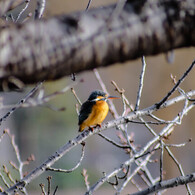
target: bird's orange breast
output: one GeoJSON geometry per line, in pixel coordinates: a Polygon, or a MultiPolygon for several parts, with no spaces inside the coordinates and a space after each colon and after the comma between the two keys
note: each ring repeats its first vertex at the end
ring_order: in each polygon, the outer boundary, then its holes
{"type": "Polygon", "coordinates": [[[86,120],[84,121],[83,122],[80,126],[80,131],[82,131],[87,127],[93,126],[99,124],[101,124],[106,117],[108,113],[109,109],[108,104],[104,101],[97,101],[95,105],[93,105],[92,110],[92,111],[86,120]]]}

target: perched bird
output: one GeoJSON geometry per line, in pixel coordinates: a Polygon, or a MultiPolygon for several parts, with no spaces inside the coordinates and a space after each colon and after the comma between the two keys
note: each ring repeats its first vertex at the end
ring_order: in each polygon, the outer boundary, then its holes
{"type": "Polygon", "coordinates": [[[109,99],[116,99],[120,97],[110,96],[107,95],[107,94],[102,91],[96,90],[91,93],[87,101],[84,102],[81,107],[79,115],[79,123],[78,121],[79,128],[79,132],[81,132],[87,127],[92,128],[92,126],[97,126],[97,125],[101,126],[101,124],[106,117],[108,113],[109,109],[109,107],[106,101],[109,99]]]}

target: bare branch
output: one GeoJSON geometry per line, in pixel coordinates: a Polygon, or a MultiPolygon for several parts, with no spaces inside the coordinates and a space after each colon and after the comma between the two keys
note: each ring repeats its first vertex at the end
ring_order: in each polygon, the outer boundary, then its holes
{"type": "Polygon", "coordinates": [[[80,106],[82,105],[82,104],[75,91],[74,88],[71,88],[71,91],[75,97],[80,106]]]}
{"type": "Polygon", "coordinates": [[[6,131],[4,130],[2,135],[0,137],[0,142],[1,142],[3,138],[6,133],[6,131]]]}
{"type": "Polygon", "coordinates": [[[183,143],[179,144],[165,144],[165,148],[166,146],[169,147],[182,147],[189,143],[190,141],[191,143],[191,139],[189,139],[189,140],[183,143]]]}
{"type": "Polygon", "coordinates": [[[42,184],[39,184],[41,188],[42,194],[45,195],[47,194],[45,190],[45,185],[41,183],[42,184]]]}
{"type": "MultiPolygon", "coordinates": [[[[107,180],[107,184],[108,183],[113,186],[117,186],[119,182],[118,181],[118,177],[115,175],[114,174],[115,182],[110,182],[112,181],[107,180]]],[[[105,176],[105,173],[104,174],[105,176]]]]}
{"type": "Polygon", "coordinates": [[[156,104],[157,109],[167,100],[178,87],[184,80],[189,73],[191,71],[195,64],[195,59],[190,66],[183,75],[178,81],[175,85],[168,93],[160,102],[156,104]]]}
{"type": "Polygon", "coordinates": [[[130,195],[145,195],[160,191],[161,190],[175,187],[179,185],[182,185],[190,183],[195,181],[195,173],[191,173],[191,174],[184,176],[177,177],[172,179],[166,180],[165,180],[150,187],[146,189],[139,192],[137,192],[130,195]]]}
{"type": "Polygon", "coordinates": [[[139,109],[140,100],[143,87],[144,76],[146,67],[145,57],[143,55],[142,58],[142,68],[140,76],[139,90],[138,90],[136,103],[135,107],[135,111],[139,109]]]}
{"type": "Polygon", "coordinates": [[[51,187],[51,178],[53,177],[49,176],[47,177],[48,183],[48,191],[47,195],[50,195],[51,187]]]}
{"type": "MultiPolygon", "coordinates": [[[[135,112],[131,112],[128,116],[119,118],[113,121],[112,121],[102,124],[101,129],[100,127],[94,128],[93,132],[87,130],[78,135],[77,137],[71,140],[59,149],[44,162],[38,167],[26,176],[19,182],[4,192],[6,194],[18,189],[18,188],[26,186],[29,182],[37,177],[43,173],[46,169],[48,167],[55,163],[58,160],[73,148],[84,141],[91,136],[109,128],[112,128],[118,125],[128,123],[128,121],[147,114],[152,112],[156,110],[156,106],[154,105],[152,106],[135,112]]],[[[122,170],[124,165],[125,166],[127,166],[133,162],[147,151],[153,144],[159,140],[159,138],[170,134],[173,130],[174,123],[170,123],[172,124],[168,124],[165,128],[163,128],[159,135],[156,136],[150,141],[148,143],[145,147],[130,158],[130,159],[123,163],[123,166],[122,166],[117,169],[109,174],[104,178],[103,178],[99,181],[95,185],[91,187],[87,194],[93,189],[94,192],[97,188],[98,188],[111,177],[115,175],[122,170]]],[[[183,116],[189,112],[195,105],[193,103],[186,108],[185,108],[182,115],[180,116],[176,116],[172,121],[176,123],[179,120],[181,120],[183,116]]],[[[160,107],[162,107],[169,106],[175,103],[175,101],[180,101],[185,99],[186,98],[182,95],[180,96],[172,99],[164,103],[164,105],[160,107]]],[[[195,91],[190,91],[192,92],[186,93],[190,96],[195,94],[195,91]]]]}
{"type": "Polygon", "coordinates": [[[58,189],[58,187],[57,185],[54,191],[53,195],[55,195],[58,189]]]}
{"type": "Polygon", "coordinates": [[[17,17],[14,22],[18,22],[22,15],[28,7],[30,2],[30,0],[26,0],[24,1],[25,5],[24,8],[20,11],[17,17]]]}
{"type": "Polygon", "coordinates": [[[127,166],[127,171],[126,169],[122,169],[124,170],[122,171],[126,173],[121,177],[118,176],[119,179],[125,179],[129,172],[130,168],[130,166],[127,166]]]}
{"type": "Polygon", "coordinates": [[[0,171],[0,177],[4,185],[8,188],[10,187],[9,183],[8,183],[2,173],[0,171]]]}
{"type": "MultiPolygon", "coordinates": [[[[102,80],[102,79],[97,69],[92,70],[94,71],[95,76],[103,91],[107,94],[109,94],[109,93],[103,81],[102,80]]],[[[110,111],[114,118],[118,118],[119,116],[117,112],[113,102],[110,100],[108,100],[108,104],[109,104],[110,111]]]]}
{"type": "Polygon", "coordinates": [[[22,3],[23,0],[0,0],[0,17],[1,17],[6,14],[6,12],[10,10],[11,9],[12,9],[18,5],[22,3]]]}
{"type": "Polygon", "coordinates": [[[134,171],[127,177],[121,186],[117,191],[117,193],[121,193],[121,192],[126,186],[132,178],[136,175],[138,171],[144,167],[145,167],[152,155],[152,153],[146,157],[139,165],[140,166],[136,167],[134,171]]]}
{"type": "Polygon", "coordinates": [[[37,90],[42,84],[42,82],[39,83],[28,93],[27,94],[24,98],[19,101],[16,106],[15,106],[1,118],[0,119],[0,126],[4,120],[5,121],[17,108],[19,108],[26,100],[27,102],[27,99],[31,97],[37,90]]]}
{"type": "Polygon", "coordinates": [[[15,152],[17,160],[19,165],[19,169],[18,170],[20,175],[20,179],[24,178],[23,177],[23,165],[24,165],[21,159],[18,147],[15,142],[15,136],[11,134],[9,130],[7,129],[6,128],[6,132],[9,137],[10,137],[11,143],[12,146],[15,152]]]}
{"type": "Polygon", "coordinates": [[[160,140],[160,146],[161,150],[160,157],[160,181],[159,181],[160,183],[163,179],[163,159],[164,155],[163,157],[164,153],[164,145],[161,139],[160,140]]]}
{"type": "MultiPolygon", "coordinates": [[[[165,148],[169,155],[173,160],[177,166],[181,174],[181,176],[185,176],[183,169],[181,165],[174,155],[171,151],[169,147],[168,149],[168,146],[165,146],[165,148]]],[[[187,190],[189,195],[193,194],[191,192],[191,190],[188,184],[185,184],[187,190]]]]}
{"type": "Polygon", "coordinates": [[[88,10],[92,1],[93,0],[88,0],[88,5],[87,3],[86,12],[88,10]]]}
{"type": "Polygon", "coordinates": [[[106,136],[101,134],[102,133],[98,133],[99,136],[103,138],[107,141],[114,145],[114,146],[125,149],[129,148],[130,150],[130,146],[128,145],[121,145],[115,142],[111,139],[107,137],[106,136]]]}
{"type": "Polygon", "coordinates": [[[58,96],[58,95],[62,95],[72,88],[74,86],[78,84],[78,82],[74,82],[69,85],[58,91],[56,91],[48,95],[44,95],[44,89],[40,89],[40,91],[38,91],[38,94],[36,98],[35,97],[31,97],[26,100],[23,104],[9,105],[0,105],[0,109],[17,108],[21,107],[24,108],[40,106],[47,107],[55,111],[63,111],[66,109],[63,107],[59,109],[52,106],[45,103],[47,103],[58,96]]]}
{"type": "Polygon", "coordinates": [[[82,153],[81,157],[79,161],[76,165],[76,166],[71,169],[67,170],[63,169],[60,169],[49,167],[46,168],[46,171],[53,171],[57,172],[68,173],[72,172],[77,169],[80,165],[84,157],[85,147],[85,143],[83,142],[81,143],[82,147],[82,153]]]}
{"type": "Polygon", "coordinates": [[[15,182],[10,173],[10,172],[4,164],[3,166],[3,170],[7,176],[7,177],[12,184],[16,183],[15,182]]]}
{"type": "Polygon", "coordinates": [[[37,0],[37,6],[35,10],[35,14],[34,18],[36,19],[40,19],[42,16],[45,8],[46,0],[37,0]]]}
{"type": "MultiPolygon", "coordinates": [[[[160,133],[148,142],[140,151],[135,154],[128,160],[124,162],[121,166],[105,176],[105,177],[102,178],[92,186],[91,186],[90,190],[85,193],[87,195],[95,191],[102,185],[111,177],[112,177],[117,174],[121,171],[123,167],[129,165],[141,156],[156,142],[160,140],[161,137],[169,135],[173,130],[173,128],[174,124],[172,122],[170,125],[169,123],[166,127],[162,129],[160,133]]],[[[181,116],[177,116],[172,120],[176,123],[179,119],[180,121],[184,115],[184,113],[187,114],[194,106],[192,103],[191,105],[184,109],[182,111],[183,114],[181,118],[179,117],[181,116]]]]}
{"type": "Polygon", "coordinates": [[[81,173],[84,178],[86,188],[87,188],[88,191],[89,189],[89,184],[90,184],[88,180],[88,176],[87,171],[86,169],[83,169],[82,173],[81,173]]]}

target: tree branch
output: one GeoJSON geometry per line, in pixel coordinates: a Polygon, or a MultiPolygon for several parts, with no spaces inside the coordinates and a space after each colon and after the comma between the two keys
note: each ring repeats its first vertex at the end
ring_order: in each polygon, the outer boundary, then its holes
{"type": "Polygon", "coordinates": [[[116,5],[112,5],[102,8],[91,9],[86,12],[79,12],[68,15],[64,15],[40,21],[34,21],[23,24],[13,24],[0,29],[0,81],[7,80],[11,75],[26,83],[34,83],[41,80],[53,80],[68,75],[97,67],[104,66],[119,62],[135,59],[143,55],[153,55],[168,51],[177,48],[195,46],[195,2],[190,0],[180,1],[182,0],[161,0],[157,1],[149,0],[141,0],[139,1],[127,1],[124,7],[116,17],[112,17],[116,5]]]}
{"type": "MultiPolygon", "coordinates": [[[[140,116],[146,115],[149,113],[153,113],[151,112],[156,111],[156,107],[155,104],[152,106],[135,112],[131,112],[128,116],[124,117],[121,117],[115,120],[102,124],[102,125],[101,129],[100,127],[94,128],[93,132],[87,130],[83,132],[60,148],[38,167],[26,176],[20,181],[8,189],[4,192],[1,194],[5,194],[10,193],[16,190],[19,190],[26,186],[29,182],[36,178],[43,173],[46,169],[52,165],[61,158],[72,149],[79,144],[80,144],[94,134],[97,134],[104,130],[109,129],[107,128],[112,128],[118,125],[127,123],[131,120],[136,118],[140,116]]],[[[159,140],[159,138],[165,136],[171,132],[173,128],[171,128],[175,125],[173,123],[169,124],[164,128],[163,128],[159,135],[155,136],[145,147],[134,155],[130,159],[123,163],[123,166],[120,166],[120,167],[108,175],[103,178],[94,185],[91,188],[86,194],[90,194],[90,190],[94,191],[98,188],[105,182],[107,181],[107,179],[115,175],[119,172],[120,172],[124,165],[125,166],[127,166],[143,155],[155,142],[159,140]]],[[[177,102],[185,99],[186,98],[182,95],[165,102],[161,107],[162,108],[169,106],[177,102]]],[[[183,115],[182,116],[178,116],[173,120],[175,123],[179,120],[181,120],[184,114],[185,114],[194,107],[194,104],[191,104],[190,106],[183,111],[183,115]]],[[[190,91],[192,92],[186,93],[189,96],[195,95],[195,91],[190,91]]]]}
{"type": "Polygon", "coordinates": [[[191,174],[184,176],[182,176],[178,177],[163,181],[152,186],[146,189],[136,193],[131,194],[133,195],[145,195],[165,189],[175,187],[179,185],[182,185],[187,184],[191,182],[194,182],[195,180],[195,173],[191,173],[191,174]]]}

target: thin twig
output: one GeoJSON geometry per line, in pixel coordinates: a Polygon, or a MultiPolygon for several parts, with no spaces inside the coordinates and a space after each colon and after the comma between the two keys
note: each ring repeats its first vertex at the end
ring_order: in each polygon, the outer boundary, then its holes
{"type": "Polygon", "coordinates": [[[10,173],[10,172],[5,165],[1,166],[3,167],[3,170],[5,174],[6,174],[8,179],[9,179],[12,184],[15,184],[15,182],[10,173]]]}
{"type": "Polygon", "coordinates": [[[158,182],[162,182],[163,178],[163,161],[164,149],[164,145],[161,139],[160,140],[160,146],[161,150],[160,157],[160,181],[158,182]]]}
{"type": "Polygon", "coordinates": [[[89,0],[86,8],[86,12],[88,10],[92,1],[93,0],[89,0]]]}
{"type": "Polygon", "coordinates": [[[115,177],[115,182],[112,182],[108,180],[107,183],[108,183],[113,186],[117,186],[119,184],[118,179],[118,178],[115,174],[114,179],[115,177]]]}
{"type": "Polygon", "coordinates": [[[6,109],[16,107],[16,108],[23,107],[21,108],[36,107],[38,106],[47,107],[53,110],[58,111],[62,111],[66,109],[63,107],[59,109],[54,107],[50,105],[45,104],[55,98],[59,95],[63,95],[65,93],[74,86],[78,84],[78,82],[74,82],[69,85],[58,91],[56,91],[48,95],[44,96],[44,90],[42,89],[40,89],[39,94],[38,93],[37,98],[30,98],[25,102],[23,104],[9,105],[0,105],[0,109],[6,109]]]}
{"type": "MultiPolygon", "coordinates": [[[[142,156],[151,146],[152,145],[156,142],[160,140],[159,139],[165,135],[170,134],[173,130],[173,124],[168,124],[166,127],[161,130],[160,134],[152,139],[138,152],[130,158],[130,159],[123,163],[123,166],[121,166],[110,173],[111,174],[106,175],[106,177],[102,178],[92,186],[91,186],[90,190],[86,192],[86,195],[95,191],[96,190],[104,183],[108,180],[108,178],[112,177],[118,173],[119,172],[120,172],[123,167],[128,165],[135,161],[135,158],[139,158],[139,156],[142,156]]],[[[187,114],[194,106],[193,103],[186,108],[184,109],[183,113],[187,114]]],[[[180,118],[180,116],[177,116],[172,120],[176,122],[176,121],[181,120],[184,115],[180,118]]]]}
{"type": "MultiPolygon", "coordinates": [[[[124,175],[120,177],[118,176],[119,179],[122,179],[126,178],[126,177],[128,174],[130,170],[130,166],[127,166],[127,170],[125,170],[125,174],[124,175]]],[[[124,169],[123,170],[124,172],[124,169]]]]}
{"type": "Polygon", "coordinates": [[[189,140],[183,143],[177,144],[165,144],[165,146],[170,147],[182,147],[189,143],[190,141],[191,143],[191,139],[189,139],[189,140]]]}
{"type": "Polygon", "coordinates": [[[46,168],[46,171],[50,171],[59,172],[68,173],[72,172],[77,169],[80,165],[84,157],[85,149],[85,143],[83,142],[81,143],[82,147],[82,152],[81,157],[75,167],[72,168],[67,170],[63,169],[60,169],[49,167],[46,168]]]}
{"type": "Polygon", "coordinates": [[[158,125],[162,125],[172,123],[171,121],[164,121],[160,122],[148,121],[141,122],[141,121],[130,120],[129,122],[139,124],[149,124],[158,125]]]}
{"type": "Polygon", "coordinates": [[[38,185],[41,187],[42,195],[46,195],[46,190],[45,192],[44,183],[43,185],[42,183],[38,185]]]}
{"type": "MultiPolygon", "coordinates": [[[[183,169],[181,165],[174,155],[171,151],[169,147],[167,146],[165,146],[165,148],[169,155],[173,160],[177,166],[179,170],[181,175],[184,176],[185,176],[183,169]]],[[[188,194],[191,195],[192,194],[189,184],[185,184],[188,194]]]]}
{"type": "Polygon", "coordinates": [[[54,191],[53,195],[56,195],[57,189],[58,191],[58,187],[57,185],[54,191]]]}
{"type": "Polygon", "coordinates": [[[165,180],[161,182],[149,187],[149,188],[142,190],[142,191],[131,194],[132,195],[145,195],[149,194],[165,189],[176,187],[180,185],[182,185],[190,183],[195,181],[195,173],[191,173],[191,174],[183,176],[181,176],[167,180],[165,180]]]}
{"type": "MultiPolygon", "coordinates": [[[[178,167],[179,170],[182,176],[184,176],[184,172],[181,165],[174,156],[171,152],[169,148],[167,147],[180,147],[184,146],[192,140],[190,138],[188,141],[181,144],[165,144],[162,140],[161,138],[161,140],[162,144],[166,147],[165,148],[169,154],[171,156],[178,167]]],[[[154,136],[158,136],[157,135],[151,128],[148,124],[145,124],[145,125],[150,131],[154,136]]],[[[186,188],[189,194],[191,194],[191,192],[190,188],[188,184],[184,184],[186,185],[186,188]]],[[[143,120],[141,117],[140,119],[143,121],[143,120]]],[[[158,117],[157,120],[159,120],[158,117]]]]}
{"type": "Polygon", "coordinates": [[[0,119],[0,126],[4,120],[5,121],[17,108],[18,108],[32,96],[38,89],[42,84],[42,82],[38,83],[29,93],[28,92],[26,96],[17,103],[15,107],[14,107],[9,111],[1,118],[0,119]]]}
{"type": "Polygon", "coordinates": [[[4,185],[8,188],[11,186],[9,184],[4,177],[0,171],[0,177],[4,185]]]}
{"type": "Polygon", "coordinates": [[[48,183],[48,193],[46,194],[50,195],[51,189],[51,178],[53,177],[49,176],[47,177],[48,183]]]}
{"type": "Polygon", "coordinates": [[[162,124],[165,123],[163,124],[170,123],[173,121],[168,121],[161,119],[154,115],[150,113],[149,116],[157,121],[162,124]]]}
{"type": "Polygon", "coordinates": [[[125,180],[121,186],[117,191],[117,193],[121,193],[121,192],[126,186],[132,178],[136,175],[138,171],[144,167],[145,167],[152,155],[152,153],[149,155],[143,160],[142,161],[138,166],[136,169],[135,167],[135,169],[125,180]]]}
{"type": "Polygon", "coordinates": [[[14,22],[18,22],[18,21],[21,17],[22,15],[28,7],[30,2],[30,0],[24,0],[25,6],[24,7],[20,12],[14,22]]]}
{"type": "Polygon", "coordinates": [[[140,76],[139,88],[137,94],[137,98],[135,108],[134,110],[137,111],[139,108],[141,96],[143,87],[144,78],[146,66],[145,58],[146,57],[142,56],[142,68],[140,76]]]}
{"type": "MultiPolygon", "coordinates": [[[[28,183],[43,173],[48,166],[53,164],[57,161],[68,152],[76,146],[87,139],[93,135],[109,128],[113,128],[117,125],[124,124],[128,122],[128,120],[131,120],[141,116],[146,115],[155,111],[156,109],[155,105],[154,105],[147,108],[135,112],[131,112],[128,116],[116,119],[112,121],[102,124],[101,129],[100,127],[94,128],[93,132],[91,131],[85,131],[80,134],[75,138],[70,141],[63,146],[53,154],[43,163],[38,167],[30,173],[19,182],[15,185],[8,189],[5,193],[10,193],[14,191],[12,190],[17,190],[18,188],[23,187],[28,183]]],[[[176,116],[172,121],[176,123],[169,124],[161,130],[160,134],[152,139],[138,152],[134,155],[128,160],[124,162],[122,166],[113,171],[104,178],[103,178],[91,187],[89,191],[85,194],[89,194],[89,192],[97,190],[102,184],[106,182],[107,178],[109,178],[113,176],[119,172],[125,167],[123,166],[127,166],[130,164],[135,161],[135,157],[138,157],[147,151],[153,144],[159,140],[159,138],[165,136],[173,131],[173,128],[178,120],[181,120],[185,113],[186,116],[188,112],[195,106],[194,104],[190,104],[187,108],[185,108],[183,112],[183,116],[181,116],[182,117],[176,116]]],[[[186,98],[182,95],[172,99],[165,102],[163,107],[166,107],[172,105],[176,102],[182,101],[186,98]]],[[[195,91],[191,92],[190,93],[189,91],[190,95],[194,95],[195,91]]]]}
{"type": "Polygon", "coordinates": [[[0,137],[0,142],[1,142],[3,138],[6,133],[6,131],[4,130],[2,135],[0,137]]]}
{"type": "Polygon", "coordinates": [[[125,149],[130,148],[129,145],[121,145],[117,143],[111,139],[106,136],[101,134],[102,133],[98,133],[99,136],[103,138],[107,141],[114,145],[114,146],[118,146],[117,147],[125,149]]]}
{"type": "MultiPolygon", "coordinates": [[[[115,87],[116,91],[121,95],[123,100],[124,100],[126,105],[128,105],[130,110],[132,111],[135,109],[130,104],[128,100],[125,96],[124,94],[124,90],[123,89],[121,90],[113,80],[112,83],[115,87]]],[[[152,184],[154,184],[154,182],[149,170],[148,169],[145,165],[142,170],[151,183],[152,184]]],[[[124,124],[122,127],[123,128],[122,130],[124,131],[122,131],[126,138],[126,140],[129,140],[129,137],[127,131],[127,127],[126,129],[124,124]]],[[[139,159],[134,162],[139,166],[139,165],[142,161],[143,160],[139,158],[139,159]]],[[[136,149],[132,146],[131,151],[135,153],[136,153],[136,149]]],[[[132,155],[131,152],[130,155],[132,155]]],[[[128,143],[129,145],[129,142],[128,143]]]]}
{"type": "Polygon", "coordinates": [[[131,182],[140,192],[142,189],[138,183],[133,179],[131,179],[131,182]]]}
{"type": "MultiPolygon", "coordinates": [[[[103,91],[107,94],[109,94],[104,83],[101,78],[99,73],[97,69],[94,69],[93,71],[97,80],[101,87],[103,91]]],[[[111,113],[114,118],[118,118],[119,116],[117,112],[113,102],[109,100],[108,101],[108,102],[110,110],[111,113]]]]}
{"type": "Polygon", "coordinates": [[[40,19],[42,16],[45,8],[46,0],[37,0],[37,6],[35,10],[35,14],[34,19],[37,20],[35,19],[40,19]]]}
{"type": "Polygon", "coordinates": [[[160,102],[156,104],[156,108],[159,109],[162,104],[168,99],[177,88],[184,80],[189,73],[191,71],[195,64],[195,59],[190,66],[183,75],[178,81],[175,85],[168,93],[160,102]]]}
{"type": "Polygon", "coordinates": [[[81,173],[84,178],[85,185],[87,189],[88,191],[90,187],[89,188],[90,182],[89,184],[87,170],[85,169],[83,169],[82,173],[81,173]]]}
{"type": "Polygon", "coordinates": [[[114,8],[108,21],[108,23],[115,19],[115,18],[119,16],[119,15],[122,11],[127,1],[128,0],[118,0],[118,1],[115,8],[114,8]]]}
{"type": "Polygon", "coordinates": [[[11,134],[9,130],[7,129],[6,128],[6,133],[7,133],[11,140],[11,144],[15,152],[17,159],[17,160],[19,164],[19,168],[18,171],[19,169],[20,179],[24,178],[23,177],[23,163],[21,159],[18,147],[15,142],[15,136],[11,134]]]}
{"type": "Polygon", "coordinates": [[[81,101],[77,95],[73,87],[72,89],[71,87],[71,91],[75,97],[80,106],[82,105],[82,102],[81,101]]]}
{"type": "Polygon", "coordinates": [[[12,167],[14,169],[18,171],[19,171],[19,170],[18,166],[14,163],[15,162],[9,161],[9,163],[12,167]]]}

